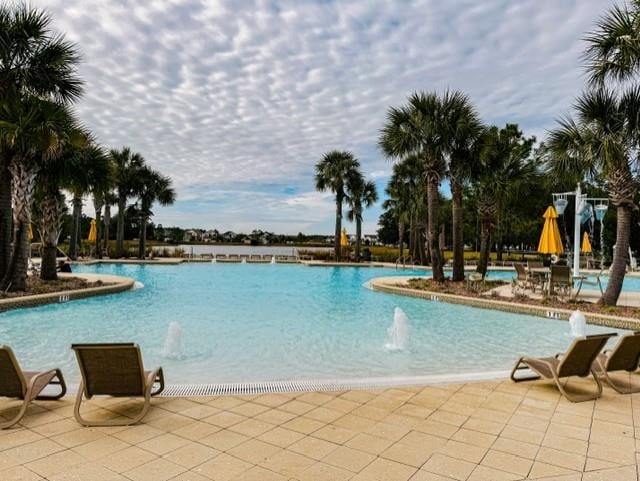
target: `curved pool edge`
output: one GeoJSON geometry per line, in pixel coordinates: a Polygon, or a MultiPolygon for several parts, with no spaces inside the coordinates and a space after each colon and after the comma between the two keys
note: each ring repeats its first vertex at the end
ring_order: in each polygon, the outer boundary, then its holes
{"type": "Polygon", "coordinates": [[[108,285],[71,290],[25,296],[0,300],[0,312],[4,312],[16,309],[34,307],[50,304],[65,302],[98,296],[114,294],[124,292],[132,289],[136,280],[128,277],[111,275],[78,273],[69,273],[65,274],[59,274],[60,278],[69,277],[81,278],[91,282],[101,281],[110,284],[108,285]]]}
{"type": "MultiPolygon", "coordinates": [[[[387,293],[412,297],[435,302],[445,302],[470,306],[471,307],[515,313],[560,320],[568,321],[573,311],[569,309],[551,308],[547,306],[525,304],[507,301],[502,301],[435,292],[414,289],[397,285],[400,282],[404,282],[416,276],[375,277],[369,281],[371,290],[387,293]]],[[[632,318],[595,313],[584,313],[589,324],[620,329],[640,330],[640,320],[632,318]]]]}

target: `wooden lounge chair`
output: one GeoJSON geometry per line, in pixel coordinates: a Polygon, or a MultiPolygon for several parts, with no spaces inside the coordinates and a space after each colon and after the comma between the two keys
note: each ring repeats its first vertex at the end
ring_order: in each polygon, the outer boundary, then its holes
{"type": "Polygon", "coordinates": [[[12,418],[0,423],[0,429],[8,428],[18,423],[24,416],[30,402],[34,400],[58,400],[66,394],[66,385],[60,369],[54,369],[40,372],[22,371],[11,348],[7,346],[0,346],[0,396],[19,399],[23,401],[17,414],[12,418]],[[60,393],[55,395],[42,395],[41,393],[48,385],[60,385],[60,393]]]}
{"type": "Polygon", "coordinates": [[[78,388],[74,409],[74,416],[79,423],[84,426],[125,426],[137,423],[145,416],[150,406],[150,398],[162,392],[164,388],[164,378],[162,368],[158,368],[152,371],[145,371],[143,365],[140,349],[138,345],[133,343],[122,343],[120,344],[74,344],[71,348],[75,351],[81,374],[82,380],[78,388]],[[84,395],[89,400],[96,395],[107,395],[115,397],[144,397],[144,403],[142,409],[135,417],[122,420],[91,421],[81,417],[80,410],[84,395]],[[158,389],[153,389],[155,384],[159,384],[158,389]]]}
{"type": "Polygon", "coordinates": [[[594,367],[597,376],[618,392],[622,394],[626,394],[640,392],[640,385],[633,383],[632,379],[625,381],[616,380],[609,374],[618,371],[625,371],[630,374],[638,371],[640,359],[640,332],[633,332],[635,333],[623,336],[612,350],[605,351],[597,357],[594,367]]]}
{"type": "Polygon", "coordinates": [[[516,363],[511,373],[511,379],[515,382],[520,382],[541,379],[539,378],[553,379],[561,393],[571,402],[579,402],[597,399],[602,394],[602,385],[594,370],[594,362],[608,340],[617,334],[611,333],[609,334],[599,334],[576,338],[565,353],[560,353],[553,357],[538,358],[528,357],[521,357],[516,363]],[[577,394],[571,393],[566,390],[566,386],[561,383],[559,379],[576,376],[585,377],[591,374],[596,382],[597,389],[595,393],[577,394]],[[530,369],[535,374],[527,377],[516,377],[516,373],[524,369],[530,369]]]}
{"type": "Polygon", "coordinates": [[[570,266],[564,266],[552,265],[550,269],[550,294],[557,292],[563,299],[570,296],[573,288],[573,280],[570,266]]]}

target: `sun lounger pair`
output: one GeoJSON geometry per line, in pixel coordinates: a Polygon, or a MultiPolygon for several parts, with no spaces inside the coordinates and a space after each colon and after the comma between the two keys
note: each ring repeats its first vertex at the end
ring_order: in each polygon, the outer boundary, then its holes
{"type": "Polygon", "coordinates": [[[634,383],[632,378],[626,379],[620,379],[621,373],[623,378],[638,371],[640,359],[640,331],[622,337],[613,350],[602,351],[608,340],[618,334],[614,333],[591,335],[575,339],[565,353],[560,353],[553,357],[538,358],[532,357],[521,357],[516,363],[511,373],[511,379],[516,382],[535,380],[542,378],[553,379],[561,393],[571,402],[577,402],[593,400],[601,396],[602,392],[602,380],[619,393],[624,394],[640,392],[640,385],[634,383]],[[595,379],[596,388],[595,392],[587,393],[579,393],[567,391],[566,385],[569,377],[586,377],[590,375],[595,379]],[[533,371],[533,375],[525,377],[517,377],[516,373],[526,369],[533,371]],[[561,383],[562,378],[567,378],[567,382],[561,383]]]}
{"type": "MultiPolygon", "coordinates": [[[[150,406],[150,398],[162,392],[164,388],[164,378],[162,368],[158,368],[152,371],[144,371],[139,345],[132,343],[119,344],[74,344],[71,348],[75,351],[80,369],[82,380],[79,386],[74,407],[74,417],[82,426],[125,426],[137,423],[144,417],[150,406]],[[84,398],[89,399],[97,395],[107,395],[115,397],[144,397],[144,403],[138,414],[131,418],[106,420],[88,420],[79,412],[84,398]]],[[[23,417],[30,402],[34,400],[58,400],[66,394],[66,385],[61,371],[57,369],[40,372],[28,372],[21,369],[10,347],[0,345],[0,396],[19,399],[23,401],[17,414],[4,422],[0,422],[1,429],[10,427],[18,423],[23,417]],[[49,385],[59,385],[59,393],[51,395],[41,394],[49,385]]]]}

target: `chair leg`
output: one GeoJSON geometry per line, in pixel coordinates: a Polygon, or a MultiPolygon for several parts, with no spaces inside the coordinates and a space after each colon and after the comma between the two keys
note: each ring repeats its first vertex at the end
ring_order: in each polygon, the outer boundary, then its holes
{"type": "Polygon", "coordinates": [[[143,405],[139,413],[132,418],[127,418],[122,420],[114,419],[113,420],[95,421],[88,420],[83,417],[80,412],[80,408],[84,397],[84,390],[83,381],[81,381],[78,390],[74,407],[74,416],[77,422],[83,426],[88,427],[126,426],[137,424],[146,414],[150,406],[151,390],[150,391],[151,386],[145,390],[145,397],[143,405]]]}
{"type": "Polygon", "coordinates": [[[601,395],[603,390],[602,385],[595,372],[591,368],[590,373],[596,383],[597,388],[595,394],[586,394],[582,395],[574,394],[569,393],[562,384],[555,371],[553,372],[554,380],[558,388],[563,395],[571,402],[577,403],[578,402],[583,402],[598,399],[601,395]]]}
{"type": "MultiPolygon", "coordinates": [[[[629,394],[636,393],[640,392],[640,386],[634,384],[630,378],[627,383],[616,381],[610,376],[608,372],[604,371],[601,377],[607,384],[617,392],[621,394],[629,394]]],[[[630,377],[633,375],[629,373],[630,377]]]]}
{"type": "Polygon", "coordinates": [[[0,424],[0,429],[6,429],[11,427],[20,422],[24,416],[26,412],[27,408],[29,404],[29,399],[26,395],[18,412],[13,418],[7,421],[0,424]]]}

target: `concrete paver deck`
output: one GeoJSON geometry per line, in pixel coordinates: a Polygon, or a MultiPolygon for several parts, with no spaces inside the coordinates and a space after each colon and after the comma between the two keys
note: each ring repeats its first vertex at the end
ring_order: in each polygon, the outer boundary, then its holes
{"type": "MultiPolygon", "coordinates": [[[[132,427],[82,428],[73,420],[71,396],[55,402],[35,402],[18,428],[0,431],[0,477],[3,481],[32,480],[237,481],[343,481],[461,481],[540,479],[570,481],[637,480],[640,430],[640,395],[619,395],[606,387],[602,398],[594,402],[569,404],[549,382],[515,383],[504,381],[490,382],[365,391],[321,392],[229,397],[156,398],[144,423],[132,427]]],[[[98,418],[131,412],[134,401],[104,398],[90,403],[92,416],[98,418]]]]}

